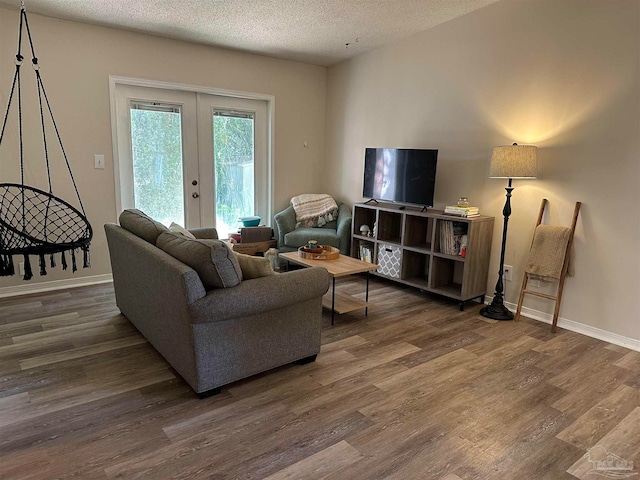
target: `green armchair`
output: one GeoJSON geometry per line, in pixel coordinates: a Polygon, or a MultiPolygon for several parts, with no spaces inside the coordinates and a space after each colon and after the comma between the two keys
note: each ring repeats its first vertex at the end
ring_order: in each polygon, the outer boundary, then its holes
{"type": "Polygon", "coordinates": [[[274,216],[275,223],[274,228],[275,237],[277,241],[277,247],[280,252],[286,252],[295,251],[301,246],[305,245],[311,240],[317,240],[320,245],[326,245],[338,248],[343,255],[349,255],[350,245],[352,214],[351,210],[344,203],[336,202],[339,208],[337,219],[330,222],[321,227],[307,228],[306,227],[296,228],[296,213],[291,205],[283,211],[278,213],[274,216]]]}

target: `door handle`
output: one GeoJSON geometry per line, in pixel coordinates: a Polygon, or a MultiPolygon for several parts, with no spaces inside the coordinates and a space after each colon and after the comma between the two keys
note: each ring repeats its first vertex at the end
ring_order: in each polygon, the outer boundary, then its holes
{"type": "Polygon", "coordinates": [[[199,198],[199,193],[195,192],[193,192],[192,195],[193,198],[195,199],[199,198]]]}

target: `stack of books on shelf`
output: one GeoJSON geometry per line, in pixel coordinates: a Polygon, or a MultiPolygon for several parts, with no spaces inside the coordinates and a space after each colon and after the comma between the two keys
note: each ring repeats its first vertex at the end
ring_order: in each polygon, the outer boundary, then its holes
{"type": "Polygon", "coordinates": [[[372,247],[368,245],[360,244],[359,249],[359,258],[364,261],[371,263],[372,263],[372,247]]]}
{"type": "Polygon", "coordinates": [[[446,206],[444,210],[444,214],[449,215],[468,218],[480,216],[479,209],[478,207],[466,206],[468,207],[454,206],[446,206]]]}
{"type": "Polygon", "coordinates": [[[440,223],[440,236],[439,240],[440,244],[440,252],[449,255],[462,255],[463,257],[466,255],[467,235],[467,226],[465,223],[449,221],[444,221],[440,223]]]}

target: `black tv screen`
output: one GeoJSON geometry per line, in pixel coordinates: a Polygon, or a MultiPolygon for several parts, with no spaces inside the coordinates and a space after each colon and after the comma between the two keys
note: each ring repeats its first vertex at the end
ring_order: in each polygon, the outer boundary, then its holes
{"type": "Polygon", "coordinates": [[[433,207],[436,169],[438,150],[432,149],[366,148],[365,157],[363,196],[371,199],[418,205],[426,207],[433,207]]]}

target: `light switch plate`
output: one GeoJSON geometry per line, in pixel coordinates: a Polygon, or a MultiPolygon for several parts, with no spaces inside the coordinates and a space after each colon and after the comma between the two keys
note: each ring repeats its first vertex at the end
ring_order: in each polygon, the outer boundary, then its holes
{"type": "Polygon", "coordinates": [[[105,156],[101,154],[95,154],[94,157],[94,168],[97,169],[105,169],[105,156]]]}

